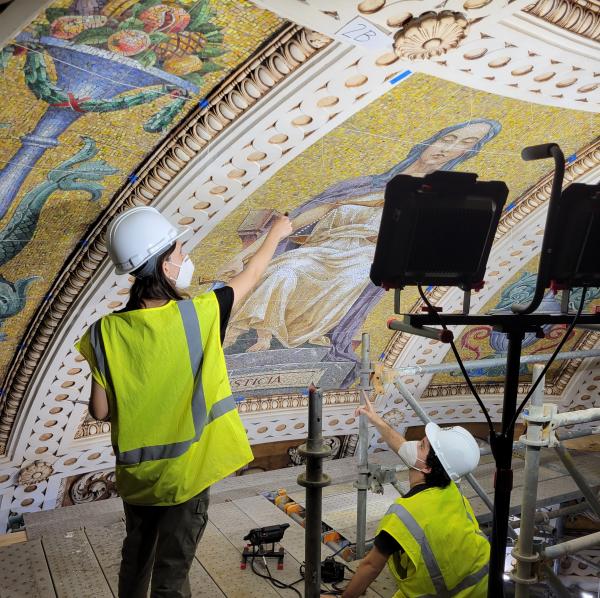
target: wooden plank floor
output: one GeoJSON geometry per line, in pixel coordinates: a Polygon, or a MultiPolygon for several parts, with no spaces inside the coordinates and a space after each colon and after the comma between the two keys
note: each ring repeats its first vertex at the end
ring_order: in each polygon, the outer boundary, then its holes
{"type": "MultiPolygon", "coordinates": [[[[0,598],[109,598],[117,596],[121,546],[125,533],[120,499],[111,500],[25,515],[28,542],[0,544],[0,598]]],[[[189,575],[194,598],[276,598],[293,595],[289,590],[277,588],[253,573],[250,567],[240,570],[241,553],[245,544],[243,537],[251,528],[282,523],[289,523],[282,542],[286,552],[284,570],[278,571],[275,562],[269,564],[272,575],[288,584],[300,578],[298,569],[304,560],[304,529],[260,493],[285,488],[293,499],[302,504],[305,490],[296,484],[296,477],[304,468],[300,467],[223,480],[212,488],[208,524],[189,575]]],[[[333,484],[323,489],[323,520],[351,541],[355,541],[356,493],[352,483],[356,476],[356,463],[354,459],[325,462],[325,471],[332,476],[333,484]]],[[[579,491],[552,450],[542,452],[538,491],[538,505],[549,505],[580,496],[579,491]]],[[[380,518],[398,494],[391,486],[386,486],[384,496],[368,493],[367,538],[373,537],[380,518]]],[[[600,486],[600,454],[574,452],[573,456],[580,470],[591,486],[600,486]]],[[[372,598],[391,596],[395,590],[395,583],[386,569],[372,585],[368,595],[372,598]]],[[[476,473],[477,479],[488,494],[492,496],[494,467],[490,457],[484,457],[476,473]]],[[[523,461],[517,456],[514,460],[514,488],[511,501],[513,511],[518,511],[523,480],[523,461]]],[[[466,483],[462,490],[470,500],[481,522],[489,521],[489,511],[466,483]]],[[[372,460],[384,463],[398,463],[398,457],[389,453],[377,453],[372,460]]],[[[333,553],[329,547],[321,545],[322,559],[333,553]]],[[[257,560],[257,570],[265,574],[264,566],[257,560]]],[[[295,585],[303,596],[304,582],[295,585]]],[[[400,472],[399,478],[406,482],[407,472],[400,472]]],[[[350,563],[349,568],[354,570],[359,563],[350,563]]]]}

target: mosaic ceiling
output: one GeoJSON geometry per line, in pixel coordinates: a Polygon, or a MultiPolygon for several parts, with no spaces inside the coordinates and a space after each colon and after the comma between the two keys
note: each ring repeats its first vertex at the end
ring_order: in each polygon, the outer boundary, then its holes
{"type": "MultiPolygon", "coordinates": [[[[360,2],[169,0],[62,0],[48,5],[0,49],[0,191],[0,531],[15,514],[63,505],[74,481],[100,479],[113,465],[108,424],[91,420],[87,412],[90,373],[72,346],[91,322],[125,303],[131,280],[114,274],[105,258],[104,231],[113,214],[131,205],[153,204],[174,221],[194,229],[186,247],[201,274],[195,292],[228,280],[255,249],[275,213],[289,211],[297,225],[293,236],[280,247],[263,280],[233,316],[225,344],[232,385],[252,444],[296,440],[305,436],[307,384],[317,381],[326,391],[325,429],[332,438],[349,438],[356,433],[354,384],[362,332],[370,332],[373,355],[390,367],[451,362],[446,345],[392,333],[384,325],[392,310],[392,297],[371,285],[368,278],[386,182],[397,173],[422,175],[438,169],[477,172],[482,179],[504,179],[511,191],[489,262],[485,288],[473,298],[473,310],[488,311],[532,294],[550,184],[549,163],[520,161],[520,150],[525,145],[556,141],[569,157],[566,181],[597,182],[599,177],[600,16],[596,6],[581,0],[539,0],[536,4],[483,0],[402,3],[368,0],[360,2]]],[[[477,422],[483,420],[460,377],[450,373],[404,377],[404,382],[441,422],[477,422]]],[[[548,374],[546,391],[563,409],[599,405],[600,362],[591,359],[560,362],[548,374]]],[[[506,354],[505,338],[492,330],[476,328],[460,331],[459,344],[464,357],[483,361],[474,379],[494,416],[500,407],[502,372],[485,361],[506,354]]],[[[388,420],[402,430],[415,421],[391,389],[376,400],[388,420]]],[[[564,329],[551,329],[544,339],[526,338],[526,354],[552,352],[564,329]]],[[[568,350],[598,347],[597,333],[579,331],[568,340],[568,350]]],[[[431,297],[446,309],[456,309],[461,297],[453,289],[431,289],[431,297]]],[[[402,308],[419,309],[416,295],[406,291],[402,308]]],[[[556,311],[560,299],[548,294],[543,307],[556,311]]],[[[588,293],[588,307],[600,305],[600,291],[588,293]]],[[[521,388],[527,389],[532,373],[523,366],[521,388]]]]}

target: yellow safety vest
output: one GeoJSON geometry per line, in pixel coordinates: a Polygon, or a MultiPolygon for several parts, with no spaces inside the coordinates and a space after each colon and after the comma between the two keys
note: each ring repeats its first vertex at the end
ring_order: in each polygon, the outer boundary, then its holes
{"type": "Polygon", "coordinates": [[[184,502],[254,459],[231,392],[220,337],[219,303],[213,292],[189,300],[171,301],[160,307],[111,314],[100,319],[91,326],[76,346],[90,365],[93,378],[106,390],[111,417],[111,438],[116,460],[116,482],[120,496],[128,503],[142,505],[175,505],[184,502]]]}
{"type": "Polygon", "coordinates": [[[472,508],[452,481],[446,488],[432,487],[408,498],[399,498],[391,506],[381,521],[378,530],[386,531],[401,545],[402,550],[388,558],[388,565],[400,588],[393,598],[407,597],[411,598],[426,597],[487,597],[488,569],[490,546],[488,540],[480,530],[472,508]]]}

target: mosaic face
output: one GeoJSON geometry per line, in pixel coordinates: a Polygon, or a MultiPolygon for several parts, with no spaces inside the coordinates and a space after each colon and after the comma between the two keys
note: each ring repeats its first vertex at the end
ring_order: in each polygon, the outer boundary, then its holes
{"type": "Polygon", "coordinates": [[[476,124],[468,124],[449,133],[443,136],[424,149],[419,159],[420,163],[433,170],[441,169],[449,161],[458,158],[466,152],[473,149],[476,144],[490,132],[490,125],[483,123],[476,124]]]}

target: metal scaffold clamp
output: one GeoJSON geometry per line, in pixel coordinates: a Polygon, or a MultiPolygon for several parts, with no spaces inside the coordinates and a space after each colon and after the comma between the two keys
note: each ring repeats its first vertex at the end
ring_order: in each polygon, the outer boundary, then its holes
{"type": "Polygon", "coordinates": [[[534,409],[525,409],[522,414],[522,418],[526,422],[528,426],[533,425],[540,426],[539,432],[534,439],[532,435],[526,433],[519,438],[519,442],[526,446],[539,447],[549,447],[553,446],[558,442],[553,432],[551,425],[553,416],[556,412],[556,405],[545,403],[542,407],[538,407],[534,409]]]}

